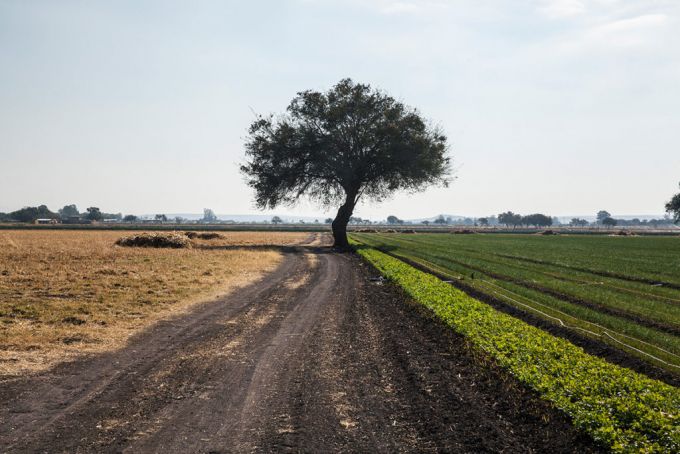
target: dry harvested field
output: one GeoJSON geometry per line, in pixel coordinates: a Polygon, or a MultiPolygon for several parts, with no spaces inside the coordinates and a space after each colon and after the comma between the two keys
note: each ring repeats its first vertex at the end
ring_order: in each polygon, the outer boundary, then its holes
{"type": "Polygon", "coordinates": [[[249,283],[275,268],[281,259],[281,252],[267,247],[244,249],[235,246],[272,245],[292,245],[307,241],[310,233],[258,232],[222,232],[220,237],[212,240],[193,239],[194,248],[183,249],[123,248],[114,245],[115,241],[127,233],[106,231],[49,231],[10,230],[0,232],[0,375],[15,375],[42,370],[79,354],[105,351],[123,346],[131,335],[157,320],[186,310],[196,303],[212,299],[249,283]]]}

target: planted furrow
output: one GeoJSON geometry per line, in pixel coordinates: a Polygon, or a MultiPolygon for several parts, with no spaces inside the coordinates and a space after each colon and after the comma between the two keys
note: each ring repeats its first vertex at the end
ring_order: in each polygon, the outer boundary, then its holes
{"type": "Polygon", "coordinates": [[[547,265],[564,268],[569,270],[578,271],[595,275],[612,278],[632,282],[642,283],[651,285],[660,286],[676,290],[680,290],[680,284],[663,281],[662,280],[631,276],[609,271],[587,268],[563,264],[525,257],[503,254],[494,254],[501,257],[543,265],[547,265]]]}
{"type": "Polygon", "coordinates": [[[432,276],[417,270],[397,259],[369,247],[364,247],[357,251],[390,279],[402,287],[413,298],[428,308],[455,331],[467,337],[475,348],[492,358],[520,381],[534,389],[538,394],[572,417],[574,424],[604,446],[616,452],[677,452],[680,448],[680,395],[678,389],[585,353],[581,348],[491,308],[432,276]]]}
{"type": "MultiPolygon", "coordinates": [[[[625,319],[635,323],[673,335],[680,336],[680,327],[654,320],[648,319],[627,311],[610,307],[596,302],[582,299],[526,280],[520,279],[504,274],[492,271],[481,266],[473,265],[467,262],[449,257],[443,257],[439,256],[447,261],[489,277],[496,280],[515,284],[527,288],[532,289],[549,296],[578,305],[586,307],[602,313],[625,319]]],[[[391,253],[378,247],[382,252],[391,253]]]]}
{"type": "MultiPolygon", "coordinates": [[[[454,280],[453,284],[466,291],[474,290],[476,296],[489,300],[496,299],[521,311],[541,318],[557,326],[564,325],[559,319],[568,320],[566,328],[581,336],[585,335],[624,351],[631,355],[671,371],[675,375],[679,372],[667,364],[677,364],[680,353],[680,295],[676,290],[666,287],[645,288],[646,284],[602,276],[593,282],[594,275],[566,266],[555,266],[557,252],[566,255],[571,262],[582,261],[599,262],[617,271],[629,267],[633,259],[619,260],[619,256],[629,254],[625,242],[613,242],[609,239],[575,238],[546,238],[517,235],[468,235],[422,234],[415,235],[383,234],[360,234],[354,236],[371,247],[377,248],[393,256],[421,263],[428,268],[440,270],[454,280]],[[586,247],[596,249],[604,245],[622,246],[621,250],[612,247],[608,256],[587,255],[579,249],[586,247]],[[543,263],[515,260],[516,256],[534,258],[543,263]]],[[[648,271],[660,265],[648,258],[654,254],[661,258],[679,244],[652,237],[648,250],[640,261],[641,267],[648,271]]]]}

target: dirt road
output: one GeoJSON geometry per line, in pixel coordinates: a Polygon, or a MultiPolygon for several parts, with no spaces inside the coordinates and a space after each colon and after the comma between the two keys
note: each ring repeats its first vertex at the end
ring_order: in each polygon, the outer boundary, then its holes
{"type": "Polygon", "coordinates": [[[333,253],[321,246],[286,248],[282,265],[266,278],[222,300],[201,305],[188,315],[161,323],[134,338],[124,350],[56,367],[48,373],[0,383],[0,449],[4,452],[161,452],[165,453],[280,452],[388,452],[405,451],[494,452],[588,452],[594,449],[561,416],[498,372],[474,359],[462,340],[407,301],[397,288],[368,279],[375,274],[354,255],[333,253]]]}

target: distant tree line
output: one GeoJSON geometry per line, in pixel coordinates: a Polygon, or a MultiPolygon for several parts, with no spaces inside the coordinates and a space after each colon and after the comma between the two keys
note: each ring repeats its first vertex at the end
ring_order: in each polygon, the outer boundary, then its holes
{"type": "Polygon", "coordinates": [[[46,205],[40,205],[36,207],[25,207],[9,213],[0,213],[0,221],[11,222],[34,222],[39,219],[47,219],[60,221],[75,220],[99,221],[109,219],[122,220],[124,216],[120,213],[107,213],[103,212],[97,207],[88,207],[85,212],[81,213],[74,203],[70,205],[66,205],[55,213],[50,210],[46,205]]]}
{"type": "MultiPolygon", "coordinates": [[[[125,215],[121,213],[109,213],[101,211],[99,207],[88,207],[85,211],[81,212],[75,204],[69,204],[61,208],[56,212],[52,212],[46,205],[42,205],[35,207],[25,207],[9,213],[0,213],[0,222],[17,222],[32,223],[39,219],[47,219],[54,220],[66,223],[95,222],[110,220],[132,223],[142,221],[152,220],[156,222],[172,222],[178,224],[189,222],[189,220],[180,216],[169,219],[166,214],[156,214],[150,219],[141,219],[137,216],[131,214],[125,215]]],[[[206,208],[205,207],[203,217],[197,222],[202,223],[215,223],[220,221],[212,209],[206,208]]]]}
{"type": "Polygon", "coordinates": [[[550,216],[539,213],[532,214],[523,216],[512,212],[511,210],[498,215],[498,223],[508,227],[512,226],[514,228],[518,226],[524,226],[545,227],[552,226],[555,220],[550,216]]]}

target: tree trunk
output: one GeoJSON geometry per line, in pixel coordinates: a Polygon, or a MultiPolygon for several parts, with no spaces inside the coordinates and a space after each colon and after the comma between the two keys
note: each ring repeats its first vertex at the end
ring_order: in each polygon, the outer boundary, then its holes
{"type": "Polygon", "coordinates": [[[350,217],[352,216],[355,202],[354,195],[348,193],[345,203],[340,207],[336,216],[332,223],[332,229],[334,240],[334,248],[342,250],[349,250],[349,243],[347,237],[347,227],[350,217]]]}

